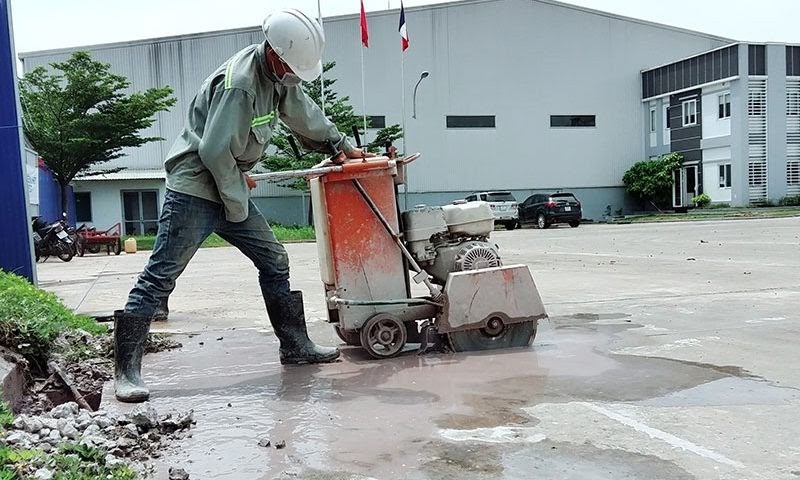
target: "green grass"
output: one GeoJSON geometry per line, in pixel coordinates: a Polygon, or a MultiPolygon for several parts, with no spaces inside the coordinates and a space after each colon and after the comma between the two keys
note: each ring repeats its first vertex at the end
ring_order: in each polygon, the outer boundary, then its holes
{"type": "Polygon", "coordinates": [[[0,446],[0,480],[13,480],[33,477],[27,476],[23,477],[23,472],[31,472],[43,467],[49,469],[54,475],[54,480],[95,480],[99,479],[120,480],[133,480],[137,478],[136,473],[129,467],[121,465],[109,466],[105,464],[106,451],[70,444],[61,444],[57,453],[46,453],[38,449],[23,450],[4,445],[0,446]]]}
{"type": "MultiPolygon", "coordinates": [[[[13,423],[14,416],[8,404],[4,401],[0,400],[0,427],[6,428],[13,423]]],[[[3,393],[0,390],[0,394],[3,393]]],[[[1,399],[2,395],[0,395],[1,399]]]]}
{"type": "Polygon", "coordinates": [[[273,225],[272,229],[275,234],[277,239],[282,242],[294,242],[311,241],[315,240],[315,232],[312,226],[291,226],[273,225]]]}
{"type": "Polygon", "coordinates": [[[51,351],[56,337],[66,329],[81,329],[93,334],[103,333],[107,331],[107,327],[98,323],[92,318],[75,314],[61,303],[55,295],[35,287],[22,277],[0,270],[0,344],[8,347],[38,362],[46,359],[51,351]]]}
{"type": "Polygon", "coordinates": [[[665,222],[707,220],[730,219],[757,218],[770,218],[800,216],[800,209],[796,208],[756,208],[724,209],[719,209],[706,209],[681,213],[652,214],[626,218],[617,222],[620,223],[640,223],[665,222]]]}
{"type": "MultiPolygon", "coordinates": [[[[155,235],[140,235],[135,237],[137,244],[137,250],[152,250],[155,242],[155,235]]],[[[212,233],[203,243],[200,247],[214,247],[229,246],[230,244],[215,233],[212,233]]]]}
{"type": "MultiPolygon", "coordinates": [[[[276,224],[271,227],[277,239],[281,242],[286,243],[307,241],[311,241],[315,239],[315,233],[313,227],[309,226],[285,226],[276,224]]],[[[212,247],[223,247],[231,245],[214,232],[204,242],[201,247],[205,248],[212,247]]],[[[155,236],[136,236],[137,246],[137,250],[152,250],[155,242],[155,236]]]]}

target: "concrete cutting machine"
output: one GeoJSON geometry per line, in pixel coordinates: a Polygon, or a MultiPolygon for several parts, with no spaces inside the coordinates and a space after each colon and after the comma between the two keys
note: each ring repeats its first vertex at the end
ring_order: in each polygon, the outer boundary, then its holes
{"type": "Polygon", "coordinates": [[[494,224],[491,208],[484,201],[440,206],[418,206],[400,213],[397,186],[404,183],[406,167],[420,155],[416,154],[399,160],[390,155],[348,161],[340,165],[319,166],[309,169],[253,175],[254,180],[284,180],[295,176],[309,179],[321,275],[328,311],[328,320],[345,344],[363,347],[374,358],[388,358],[399,354],[408,343],[420,343],[422,351],[436,340],[446,342],[455,352],[529,346],[536,333],[538,320],[548,317],[530,272],[526,265],[503,265],[497,247],[488,240],[494,224]],[[412,296],[412,282],[421,286],[413,288],[427,294],[412,296]]]}

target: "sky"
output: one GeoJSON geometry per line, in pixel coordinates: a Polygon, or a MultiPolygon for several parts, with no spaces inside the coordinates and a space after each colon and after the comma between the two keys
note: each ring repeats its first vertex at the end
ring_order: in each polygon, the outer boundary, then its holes
{"type": "MultiPolygon", "coordinates": [[[[293,6],[316,16],[319,4],[323,17],[358,13],[360,5],[357,0],[10,0],[16,51],[23,52],[73,47],[260,25],[265,12],[272,9],[293,6]]],[[[562,0],[567,3],[745,41],[762,42],[800,43],[800,31],[797,20],[800,16],[800,0],[562,0]]],[[[366,12],[400,8],[400,0],[363,0],[366,12]]],[[[440,3],[445,0],[402,0],[406,8],[422,5],[440,3]]],[[[409,20],[407,26],[413,45],[414,25],[409,20]]]]}

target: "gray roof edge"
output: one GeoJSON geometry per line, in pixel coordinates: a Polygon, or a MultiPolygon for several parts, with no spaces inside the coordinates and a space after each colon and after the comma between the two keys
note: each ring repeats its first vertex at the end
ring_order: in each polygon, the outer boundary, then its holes
{"type": "MultiPolygon", "coordinates": [[[[735,44],[738,40],[702,32],[622,15],[563,2],[556,0],[516,0],[520,2],[545,4],[618,20],[656,27],[673,31],[705,37],[714,40],[735,44]]],[[[423,10],[433,10],[475,4],[506,2],[515,0],[454,0],[453,1],[405,8],[405,13],[423,10]]],[[[323,18],[324,21],[348,20],[359,17],[360,13],[347,14],[323,18]]],[[[379,16],[393,14],[399,14],[399,8],[395,9],[367,12],[368,15],[375,15],[379,16]]]]}
{"type": "MultiPolygon", "coordinates": [[[[545,4],[618,20],[640,24],[703,37],[713,40],[729,43],[738,43],[737,40],[697,31],[646,20],[621,15],[571,4],[555,0],[456,0],[448,2],[410,7],[405,9],[406,13],[415,11],[434,10],[476,4],[493,3],[514,1],[545,4]]],[[[22,59],[68,52],[85,49],[97,50],[175,41],[251,32],[260,30],[260,26],[255,26],[167,36],[99,44],[95,44],[34,51],[18,52],[18,57],[22,59]]],[[[348,20],[359,17],[359,13],[327,17],[323,17],[323,23],[327,22],[348,20]]],[[[381,16],[399,13],[399,9],[392,9],[370,12],[366,12],[370,15],[377,15],[381,16]]]]}
{"type": "Polygon", "coordinates": [[[239,33],[248,33],[252,31],[260,31],[261,26],[253,26],[251,27],[243,27],[205,32],[192,33],[132,40],[99,44],[94,44],[43,50],[22,52],[18,52],[18,57],[21,59],[52,55],[52,54],[65,53],[87,49],[88,50],[97,50],[110,49],[129,46],[146,45],[156,43],[162,43],[227,35],[239,33]]]}

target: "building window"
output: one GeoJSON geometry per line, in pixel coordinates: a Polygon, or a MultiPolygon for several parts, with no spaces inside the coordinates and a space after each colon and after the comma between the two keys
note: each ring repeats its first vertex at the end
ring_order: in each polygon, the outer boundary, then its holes
{"type": "Polygon", "coordinates": [[[719,188],[731,188],[731,166],[730,162],[725,164],[719,164],[719,188]]]}
{"type": "Polygon", "coordinates": [[[367,119],[369,128],[375,129],[386,128],[386,116],[368,116],[367,119]]]}
{"type": "Polygon", "coordinates": [[[655,133],[656,131],[656,109],[654,108],[650,108],[649,115],[649,129],[650,133],[655,133]]]}
{"type": "Polygon", "coordinates": [[[471,116],[449,115],[446,118],[446,124],[447,128],[495,128],[495,116],[491,115],[481,116],[471,116]]]}
{"type": "Polygon", "coordinates": [[[550,115],[550,127],[596,127],[596,119],[595,115],[550,115]]]}
{"type": "Polygon", "coordinates": [[[697,125],[697,102],[696,98],[691,100],[683,101],[682,104],[682,110],[683,126],[697,125]]]}
{"type": "Polygon", "coordinates": [[[730,93],[723,93],[718,96],[718,118],[721,119],[730,118],[731,112],[730,93]]]}
{"type": "Polygon", "coordinates": [[[76,217],[76,222],[92,222],[91,197],[91,192],[75,192],[74,197],[75,197],[76,217]]]}
{"type": "Polygon", "coordinates": [[[143,191],[122,191],[123,203],[123,208],[124,230],[125,235],[153,235],[157,232],[158,216],[158,192],[154,190],[147,190],[143,191]]]}

